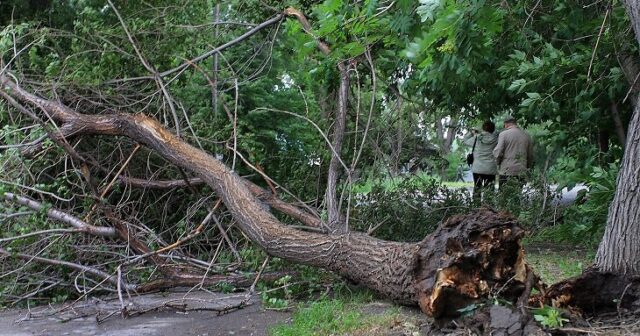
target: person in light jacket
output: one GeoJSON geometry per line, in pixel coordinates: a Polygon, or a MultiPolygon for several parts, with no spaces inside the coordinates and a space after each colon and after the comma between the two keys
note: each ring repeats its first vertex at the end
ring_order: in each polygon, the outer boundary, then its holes
{"type": "Polygon", "coordinates": [[[498,143],[493,152],[493,154],[499,167],[499,187],[501,188],[508,181],[512,181],[521,188],[525,182],[524,178],[527,170],[533,167],[533,142],[528,134],[517,125],[517,121],[512,117],[508,117],[504,122],[504,130],[498,135],[498,143]]]}
{"type": "Polygon", "coordinates": [[[497,165],[492,152],[498,143],[498,137],[494,134],[495,128],[495,124],[490,121],[485,121],[482,126],[482,131],[473,130],[465,135],[463,140],[465,144],[473,148],[475,142],[475,147],[472,154],[474,158],[471,171],[472,171],[474,183],[473,197],[476,202],[480,201],[483,188],[492,188],[495,184],[495,179],[497,172],[497,165]]]}

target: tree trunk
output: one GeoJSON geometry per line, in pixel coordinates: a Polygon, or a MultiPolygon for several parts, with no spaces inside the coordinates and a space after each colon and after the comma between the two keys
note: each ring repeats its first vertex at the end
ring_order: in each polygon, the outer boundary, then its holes
{"type": "Polygon", "coordinates": [[[436,115],[434,125],[435,123],[435,129],[437,138],[436,140],[439,147],[440,151],[443,156],[449,153],[445,145],[446,133],[445,127],[442,121],[442,118],[436,115]]]}
{"type": "Polygon", "coordinates": [[[596,258],[596,265],[601,271],[625,274],[640,274],[640,225],[640,162],[638,158],[640,151],[640,105],[636,104],[628,131],[624,155],[617,179],[615,196],[610,207],[604,236],[599,246],[596,258]]]}
{"type": "Polygon", "coordinates": [[[40,109],[59,124],[61,130],[77,135],[102,135],[125,136],[146,146],[177,166],[193,172],[216,191],[246,236],[261,247],[270,255],[303,264],[324,268],[371,289],[397,302],[405,304],[419,304],[423,311],[433,316],[457,315],[459,309],[486,297],[491,293],[500,292],[502,297],[513,300],[521,294],[528,271],[519,242],[523,232],[511,216],[485,209],[470,215],[450,218],[420,243],[400,243],[380,240],[361,233],[324,234],[299,230],[278,221],[250,190],[244,180],[212,156],[176,137],[155,120],[142,114],[83,115],[57,102],[44,99],[27,92],[3,75],[0,79],[0,94],[12,105],[25,113],[29,112],[11,97],[40,109]]]}
{"type": "Polygon", "coordinates": [[[640,89],[640,82],[638,77],[640,74],[640,66],[638,63],[638,55],[633,54],[626,50],[622,50],[617,57],[623,73],[629,85],[629,91],[622,102],[624,103],[628,98],[632,104],[635,104],[638,93],[640,89]]]}
{"type": "MultiPolygon", "coordinates": [[[[614,124],[615,131],[619,141],[620,145],[624,147],[624,146],[626,142],[626,132],[623,124],[622,119],[618,110],[616,102],[612,102],[611,107],[611,114],[614,124]]],[[[634,97],[634,99],[638,99],[636,98],[634,97]]]]}
{"type": "MultiPolygon", "coordinates": [[[[623,159],[617,179],[615,196],[610,206],[604,235],[597,252],[594,265],[579,276],[555,284],[545,292],[543,300],[557,306],[571,306],[579,308],[585,313],[598,314],[604,312],[616,312],[620,314],[625,309],[637,312],[640,306],[640,236],[640,163],[638,159],[640,155],[640,111],[640,96],[636,96],[633,114],[629,123],[623,159]]],[[[636,0],[626,0],[625,4],[638,41],[640,44],[640,3],[636,0]]]]}
{"type": "Polygon", "coordinates": [[[437,138],[437,142],[439,146],[442,157],[448,155],[451,151],[452,145],[456,134],[458,130],[457,119],[452,117],[448,125],[443,122],[443,118],[436,116],[435,122],[435,126],[437,138]]]}
{"type": "MultiPolygon", "coordinates": [[[[342,143],[345,135],[347,111],[349,87],[350,86],[349,71],[349,64],[346,62],[339,62],[338,67],[340,75],[340,83],[338,93],[338,101],[334,124],[333,135],[331,146],[331,157],[329,165],[324,199],[327,210],[328,218],[327,223],[330,230],[335,233],[343,233],[348,231],[349,229],[343,221],[341,215],[340,203],[337,197],[337,188],[339,175],[342,168],[347,168],[341,158],[342,143]]],[[[285,10],[285,14],[296,18],[302,26],[303,30],[313,36],[312,29],[310,24],[302,12],[294,8],[290,7],[285,10]]],[[[329,55],[331,51],[327,43],[319,39],[316,39],[316,48],[325,55],[329,55]]],[[[352,172],[346,171],[347,175],[352,172]]]]}
{"type": "MultiPolygon", "coordinates": [[[[614,198],[610,206],[604,235],[597,252],[594,266],[578,277],[555,284],[546,292],[545,299],[557,305],[569,305],[580,308],[585,312],[595,314],[608,311],[616,311],[620,313],[622,308],[638,311],[640,304],[640,230],[640,163],[638,159],[640,152],[640,106],[636,100],[633,114],[629,124],[624,154],[617,180],[614,198]]],[[[640,43],[640,2],[633,0],[627,0],[625,4],[639,43],[640,43]]]]}
{"type": "MultiPolygon", "coordinates": [[[[640,163],[638,159],[640,155],[640,105],[636,102],[631,120],[629,125],[624,154],[617,180],[615,196],[610,207],[604,236],[599,246],[595,263],[597,268],[604,272],[611,272],[621,274],[640,274],[640,224],[640,163]]],[[[640,3],[635,0],[626,0],[625,5],[638,41],[640,44],[640,3]]]]}
{"type": "MultiPolygon", "coordinates": [[[[331,159],[329,164],[325,200],[328,216],[328,227],[334,232],[344,232],[349,231],[341,219],[340,208],[336,190],[339,176],[344,164],[340,156],[343,141],[345,133],[349,86],[350,85],[348,64],[344,63],[340,63],[338,67],[340,71],[340,83],[338,95],[338,107],[335,115],[331,153],[331,159]]],[[[345,173],[350,174],[347,170],[345,173]]]]}

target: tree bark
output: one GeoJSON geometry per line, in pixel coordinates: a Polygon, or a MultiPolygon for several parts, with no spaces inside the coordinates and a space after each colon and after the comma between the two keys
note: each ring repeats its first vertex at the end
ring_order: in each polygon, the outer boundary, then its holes
{"type": "Polygon", "coordinates": [[[640,3],[636,0],[625,0],[624,3],[633,29],[638,43],[640,44],[640,3]]]}
{"type": "Polygon", "coordinates": [[[457,120],[452,117],[450,121],[448,126],[443,123],[443,118],[436,116],[435,125],[438,144],[440,148],[441,155],[446,156],[451,152],[451,148],[456,134],[458,130],[457,124],[457,120]]]}
{"type": "MultiPolygon", "coordinates": [[[[350,84],[349,73],[349,64],[346,62],[339,62],[338,67],[340,75],[340,83],[338,93],[338,101],[331,146],[331,157],[328,170],[327,179],[327,185],[324,198],[328,216],[327,225],[330,230],[335,233],[346,233],[349,229],[343,221],[341,215],[340,202],[337,197],[337,188],[341,167],[345,167],[340,155],[346,127],[346,122],[349,88],[350,84]]],[[[311,25],[302,12],[289,6],[283,13],[288,16],[295,17],[301,25],[304,31],[316,39],[316,45],[319,51],[328,56],[332,52],[327,43],[315,37],[312,31],[311,25]]],[[[347,170],[346,174],[351,174],[347,170]]]]}
{"type": "Polygon", "coordinates": [[[623,104],[628,99],[630,99],[631,103],[634,104],[636,103],[636,99],[638,95],[640,84],[639,78],[640,74],[640,66],[638,63],[638,55],[632,54],[627,50],[623,50],[617,55],[618,61],[621,67],[623,73],[629,85],[629,90],[623,101],[623,104]]]}
{"type": "Polygon", "coordinates": [[[146,146],[174,164],[194,173],[215,190],[237,222],[238,226],[250,240],[259,245],[270,255],[298,263],[324,268],[371,289],[397,302],[405,304],[419,304],[423,311],[435,317],[459,314],[458,309],[484,298],[491,292],[499,291],[502,297],[516,300],[522,291],[527,271],[519,241],[523,234],[513,217],[485,209],[473,214],[451,218],[420,243],[403,243],[384,241],[356,232],[342,234],[305,232],[279,222],[250,190],[244,180],[211,155],[188,144],[171,133],[156,120],[142,114],[84,115],[57,102],[41,98],[26,91],[6,77],[0,77],[0,90],[22,102],[43,110],[63,129],[72,130],[79,135],[102,135],[125,136],[146,146]]]}
{"type": "MultiPolygon", "coordinates": [[[[631,120],[629,125],[624,154],[617,180],[614,198],[610,207],[604,236],[599,246],[595,261],[595,265],[600,271],[621,274],[631,274],[636,275],[640,274],[640,219],[640,163],[638,159],[640,155],[640,105],[636,102],[631,120]]],[[[639,44],[640,42],[640,3],[636,0],[626,0],[625,5],[639,44]]]]}
{"type": "Polygon", "coordinates": [[[611,114],[614,124],[615,131],[621,146],[625,147],[624,146],[626,142],[626,132],[623,124],[622,119],[618,110],[617,103],[613,102],[612,101],[611,108],[611,114]]]}
{"type": "Polygon", "coordinates": [[[640,162],[638,158],[640,151],[640,105],[636,104],[628,131],[624,154],[617,180],[614,198],[610,206],[605,232],[597,253],[595,262],[597,267],[604,272],[640,274],[640,223],[640,162]]]}
{"type": "Polygon", "coordinates": [[[340,77],[340,83],[338,95],[338,106],[334,122],[332,145],[332,154],[328,169],[327,184],[325,195],[325,203],[327,208],[328,220],[328,227],[334,232],[345,232],[349,230],[342,222],[340,208],[336,190],[339,176],[343,166],[340,155],[346,127],[346,121],[349,86],[349,69],[346,63],[339,63],[340,77]]]}

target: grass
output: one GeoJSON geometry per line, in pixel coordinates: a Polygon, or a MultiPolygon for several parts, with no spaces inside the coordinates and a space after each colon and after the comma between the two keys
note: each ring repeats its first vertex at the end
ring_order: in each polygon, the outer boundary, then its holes
{"type": "Polygon", "coordinates": [[[603,233],[601,230],[594,232],[586,232],[586,230],[579,230],[575,223],[565,223],[567,222],[538,229],[532,236],[525,239],[527,243],[545,243],[552,242],[560,244],[565,244],[579,246],[582,248],[591,249],[597,248],[603,233]]]}
{"type": "Polygon", "coordinates": [[[527,262],[532,266],[534,270],[542,279],[547,284],[552,284],[565,279],[579,275],[587,267],[593,262],[594,252],[589,250],[577,251],[576,250],[570,251],[566,249],[557,247],[545,248],[540,248],[524,247],[527,252],[526,257],[527,262]]]}
{"type": "Polygon", "coordinates": [[[352,192],[357,193],[367,193],[371,192],[373,185],[380,186],[386,191],[394,191],[399,183],[406,179],[415,180],[423,180],[428,181],[435,180],[439,180],[439,177],[438,177],[421,172],[416,174],[410,175],[403,175],[392,178],[376,179],[368,179],[364,181],[357,183],[353,185],[352,192]]]}
{"type": "Polygon", "coordinates": [[[402,175],[394,178],[374,179],[368,179],[357,183],[353,185],[352,192],[358,194],[365,194],[371,192],[373,186],[381,186],[386,191],[392,191],[396,190],[398,184],[404,180],[409,179],[413,181],[415,180],[430,181],[440,181],[442,185],[451,188],[466,188],[474,186],[472,182],[446,181],[441,181],[439,176],[431,175],[420,171],[419,173],[410,175],[402,175]]]}
{"type": "Polygon", "coordinates": [[[416,317],[402,312],[398,306],[377,302],[372,292],[367,290],[357,290],[353,292],[337,292],[334,299],[323,298],[317,301],[301,304],[296,310],[290,323],[283,323],[272,326],[269,330],[269,335],[276,336],[336,335],[377,335],[382,336],[390,333],[408,335],[418,335],[420,323],[416,317]]]}
{"type": "Polygon", "coordinates": [[[298,310],[295,314],[291,325],[282,324],[275,327],[271,330],[271,335],[278,336],[312,335],[321,333],[328,334],[343,333],[351,330],[357,327],[362,323],[360,314],[353,311],[345,311],[343,302],[335,300],[330,301],[321,301],[311,303],[308,307],[298,310]]]}
{"type": "Polygon", "coordinates": [[[441,183],[443,185],[450,188],[462,188],[473,187],[473,183],[471,182],[463,182],[455,181],[457,182],[451,181],[445,181],[441,183]]]}

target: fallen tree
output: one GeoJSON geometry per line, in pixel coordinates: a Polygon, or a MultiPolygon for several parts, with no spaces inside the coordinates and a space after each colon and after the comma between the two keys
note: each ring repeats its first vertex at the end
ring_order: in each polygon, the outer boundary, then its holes
{"type": "Polygon", "coordinates": [[[402,243],[385,241],[357,232],[349,232],[342,234],[307,232],[293,228],[278,221],[250,189],[244,180],[212,156],[192,146],[175,136],[154,119],[142,114],[118,114],[90,115],[82,114],[60,103],[37,96],[23,89],[18,83],[3,75],[0,79],[2,96],[15,107],[26,112],[25,104],[37,108],[57,122],[60,131],[73,137],[95,135],[125,136],[153,150],[172,163],[195,174],[215,190],[244,233],[270,255],[303,264],[324,268],[371,289],[397,302],[404,304],[419,304],[424,312],[435,317],[458,314],[458,310],[493,293],[514,300],[520,296],[529,271],[524,262],[522,249],[519,242],[523,232],[511,216],[485,209],[469,215],[452,217],[420,243],[402,243]]]}

